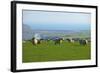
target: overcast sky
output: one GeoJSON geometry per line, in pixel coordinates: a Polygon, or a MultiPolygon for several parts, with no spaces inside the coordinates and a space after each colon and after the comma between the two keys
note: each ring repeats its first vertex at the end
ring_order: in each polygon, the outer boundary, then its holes
{"type": "Polygon", "coordinates": [[[91,14],[89,13],[81,13],[67,12],[60,12],[46,11],[35,11],[23,10],[23,24],[25,24],[29,26],[33,29],[44,30],[89,30],[90,28],[91,20],[90,22],[91,14]]]}

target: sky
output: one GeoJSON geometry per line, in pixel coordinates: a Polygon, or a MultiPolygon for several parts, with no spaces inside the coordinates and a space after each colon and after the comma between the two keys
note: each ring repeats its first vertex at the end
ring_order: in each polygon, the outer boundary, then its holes
{"type": "Polygon", "coordinates": [[[90,13],[86,13],[72,12],[65,12],[61,11],[63,12],[59,11],[61,12],[49,11],[41,11],[37,10],[39,11],[33,10],[23,10],[23,24],[30,26],[33,30],[88,30],[90,29],[91,19],[91,15],[90,13]]]}

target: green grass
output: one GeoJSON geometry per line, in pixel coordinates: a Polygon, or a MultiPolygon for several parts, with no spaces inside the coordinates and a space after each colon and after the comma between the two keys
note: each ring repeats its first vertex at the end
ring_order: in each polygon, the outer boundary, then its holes
{"type": "Polygon", "coordinates": [[[48,41],[43,41],[42,43],[37,45],[33,45],[30,41],[25,42],[27,43],[23,43],[22,56],[22,60],[24,63],[31,62],[38,62],[53,61],[58,61],[73,60],[84,60],[89,59],[91,58],[90,45],[91,44],[84,45],[86,46],[80,45],[80,44],[76,42],[77,43],[71,43],[63,41],[63,43],[55,45],[53,41],[50,41],[46,42],[48,41]]]}

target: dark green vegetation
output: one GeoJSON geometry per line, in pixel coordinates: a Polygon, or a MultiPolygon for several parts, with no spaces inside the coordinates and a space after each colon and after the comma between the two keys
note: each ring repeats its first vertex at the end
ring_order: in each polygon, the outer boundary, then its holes
{"type": "Polygon", "coordinates": [[[83,60],[90,59],[91,57],[91,53],[90,44],[85,45],[81,45],[77,42],[73,43],[70,43],[66,41],[64,41],[59,45],[60,44],[55,45],[54,42],[55,41],[42,41],[42,43],[40,44],[34,45],[29,41],[27,41],[24,43],[23,44],[22,48],[23,46],[22,52],[23,56],[22,54],[22,60],[24,63],[33,62],[38,62],[53,61],[58,61],[73,60],[83,60]]]}

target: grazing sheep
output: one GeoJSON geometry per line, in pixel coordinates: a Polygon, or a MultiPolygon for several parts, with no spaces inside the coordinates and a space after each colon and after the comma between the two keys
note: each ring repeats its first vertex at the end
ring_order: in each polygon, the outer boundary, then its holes
{"type": "Polygon", "coordinates": [[[78,38],[73,38],[74,42],[77,42],[81,39],[78,38]]]}
{"type": "Polygon", "coordinates": [[[41,42],[41,40],[33,38],[32,39],[32,44],[35,45],[42,43],[41,42]]]}
{"type": "Polygon", "coordinates": [[[79,40],[80,45],[84,45],[88,44],[88,41],[86,40],[79,40]]]}
{"type": "Polygon", "coordinates": [[[74,40],[72,39],[65,39],[69,42],[74,43],[74,40]]]}
{"type": "Polygon", "coordinates": [[[57,38],[53,41],[55,41],[55,46],[57,44],[61,44],[62,43],[62,39],[61,38],[57,38]]]}

